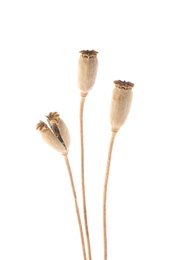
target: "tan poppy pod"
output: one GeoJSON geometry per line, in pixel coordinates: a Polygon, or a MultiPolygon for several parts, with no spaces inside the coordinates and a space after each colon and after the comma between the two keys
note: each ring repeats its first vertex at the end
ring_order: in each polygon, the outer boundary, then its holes
{"type": "Polygon", "coordinates": [[[40,121],[37,125],[37,130],[39,130],[44,141],[50,145],[52,147],[64,155],[66,155],[68,152],[69,147],[70,143],[70,136],[67,127],[62,119],[60,119],[59,114],[56,112],[51,112],[47,117],[48,122],[50,126],[50,128],[42,121],[40,121]]]}
{"type": "Polygon", "coordinates": [[[88,51],[90,50],[84,50],[80,51],[81,54],[78,63],[78,86],[81,92],[82,93],[86,95],[91,89],[93,86],[94,85],[97,73],[98,63],[97,56],[98,52],[94,50],[88,51]]]}
{"type": "Polygon", "coordinates": [[[132,92],[132,88],[134,85],[134,84],[130,82],[123,81],[117,80],[119,81],[114,81],[115,85],[114,89],[113,89],[111,105],[110,116],[110,120],[113,132],[117,132],[120,128],[125,122],[129,113],[131,105],[133,93],[132,92]]]}

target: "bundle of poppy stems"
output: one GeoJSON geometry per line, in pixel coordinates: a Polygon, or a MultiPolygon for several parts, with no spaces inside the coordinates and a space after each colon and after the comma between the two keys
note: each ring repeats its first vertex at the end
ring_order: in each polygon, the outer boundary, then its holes
{"type": "MultiPolygon", "coordinates": [[[[66,125],[57,112],[51,112],[46,116],[48,124],[41,121],[37,124],[37,129],[46,143],[61,153],[65,161],[69,176],[72,190],[80,233],[82,247],[82,251],[84,260],[92,260],[90,240],[90,235],[88,225],[85,190],[84,161],[84,148],[83,119],[84,103],[87,95],[94,85],[97,74],[98,62],[97,56],[98,52],[94,50],[81,50],[78,65],[78,86],[80,90],[80,136],[81,158],[81,182],[82,190],[83,212],[85,231],[85,237],[83,230],[79,207],[77,200],[77,196],[72,173],[68,156],[70,141],[70,137],[68,129],[66,125]],[[85,238],[86,236],[87,249],[85,245],[85,238]]],[[[132,94],[133,83],[119,80],[114,81],[115,85],[113,89],[111,103],[110,113],[111,133],[111,137],[108,152],[105,175],[103,193],[103,244],[104,260],[107,260],[108,255],[107,236],[106,207],[108,182],[112,151],[115,137],[117,133],[126,120],[130,110],[133,92],[132,94]]]]}

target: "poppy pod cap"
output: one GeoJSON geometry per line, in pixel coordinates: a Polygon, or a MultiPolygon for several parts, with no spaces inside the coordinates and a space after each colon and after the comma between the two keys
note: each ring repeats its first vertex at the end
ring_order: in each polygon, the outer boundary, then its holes
{"type": "Polygon", "coordinates": [[[90,50],[83,50],[79,52],[81,53],[78,63],[78,86],[81,92],[81,93],[86,94],[90,91],[93,86],[94,85],[97,74],[98,62],[97,56],[98,52],[94,50],[88,51],[90,50]]]}
{"type": "Polygon", "coordinates": [[[112,97],[110,115],[110,120],[113,132],[117,132],[120,128],[125,122],[129,113],[133,96],[132,89],[134,85],[133,83],[119,80],[118,81],[114,81],[115,86],[112,93],[112,97]]]}

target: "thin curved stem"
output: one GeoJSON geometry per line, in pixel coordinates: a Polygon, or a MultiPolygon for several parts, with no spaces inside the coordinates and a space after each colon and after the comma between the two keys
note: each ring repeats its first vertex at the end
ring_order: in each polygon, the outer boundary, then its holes
{"type": "Polygon", "coordinates": [[[87,241],[88,251],[89,260],[92,260],[91,252],[90,239],[88,227],[87,213],[86,206],[85,186],[84,173],[84,142],[83,125],[83,116],[84,104],[86,95],[81,94],[80,109],[80,134],[81,152],[81,176],[82,188],[83,206],[84,221],[85,227],[86,237],[87,241]]]}
{"type": "Polygon", "coordinates": [[[111,160],[112,150],[114,142],[114,141],[116,134],[117,133],[112,131],[112,135],[111,136],[109,148],[107,162],[105,174],[104,188],[103,195],[103,228],[104,250],[104,260],[107,260],[107,233],[106,216],[106,206],[107,194],[107,190],[109,174],[111,160]]]}
{"type": "Polygon", "coordinates": [[[74,198],[76,210],[77,217],[79,226],[80,234],[81,238],[82,248],[84,259],[85,260],[87,260],[86,252],[85,247],[84,236],[82,226],[80,214],[79,207],[78,205],[76,192],[73,179],[71,168],[69,162],[68,155],[64,155],[65,162],[67,167],[70,179],[72,190],[74,198]]]}

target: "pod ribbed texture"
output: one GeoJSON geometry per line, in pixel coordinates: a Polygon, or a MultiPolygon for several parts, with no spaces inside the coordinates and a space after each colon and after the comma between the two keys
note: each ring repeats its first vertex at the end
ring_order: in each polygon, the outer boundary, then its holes
{"type": "Polygon", "coordinates": [[[78,63],[78,86],[81,92],[85,94],[89,92],[93,86],[95,82],[97,74],[98,63],[97,54],[99,52],[97,52],[93,50],[91,51],[88,50],[84,51],[84,50],[79,52],[81,53],[78,63]]]}
{"type": "Polygon", "coordinates": [[[114,81],[115,85],[115,86],[112,93],[112,97],[110,113],[110,120],[113,132],[117,132],[120,128],[125,122],[129,113],[131,105],[133,95],[132,90],[132,86],[133,88],[134,84],[130,82],[120,81],[114,81]]]}

